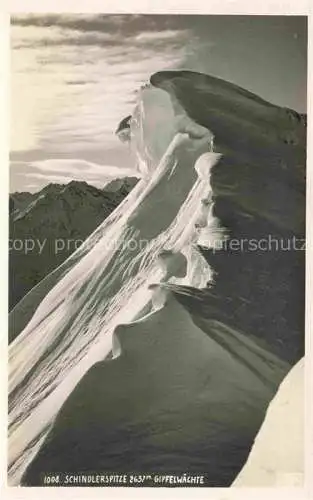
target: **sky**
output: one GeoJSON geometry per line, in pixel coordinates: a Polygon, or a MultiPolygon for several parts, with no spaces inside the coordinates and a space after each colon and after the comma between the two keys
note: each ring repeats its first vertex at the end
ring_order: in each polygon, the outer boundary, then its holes
{"type": "Polygon", "coordinates": [[[114,133],[120,120],[133,112],[139,86],[147,82],[151,74],[162,69],[187,69],[204,72],[237,84],[275,104],[292,108],[300,112],[306,112],[307,50],[307,33],[306,18],[290,16],[223,16],[145,15],[63,14],[45,15],[24,14],[11,18],[11,138],[10,191],[37,191],[51,182],[66,183],[72,180],[83,180],[101,188],[108,180],[117,176],[132,175],[134,164],[130,158],[128,146],[120,142],[114,133]]]}

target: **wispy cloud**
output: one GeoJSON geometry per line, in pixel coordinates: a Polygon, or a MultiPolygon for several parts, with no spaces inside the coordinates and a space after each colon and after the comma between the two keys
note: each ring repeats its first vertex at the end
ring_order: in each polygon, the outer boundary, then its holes
{"type": "Polygon", "coordinates": [[[59,26],[53,26],[47,27],[27,25],[29,26],[12,25],[11,30],[12,49],[35,48],[51,46],[78,45],[78,46],[85,45],[96,45],[111,46],[120,45],[124,42],[120,37],[113,33],[99,32],[85,32],[59,26]]]}
{"type": "Polygon", "coordinates": [[[25,189],[36,190],[48,183],[67,183],[72,180],[81,181],[85,181],[97,187],[102,187],[110,180],[127,176],[135,176],[139,178],[140,174],[132,169],[122,168],[114,166],[102,165],[78,159],[48,159],[48,160],[29,162],[12,162],[11,167],[11,178],[22,177],[24,182],[25,189]]]}
{"type": "Polygon", "coordinates": [[[190,24],[188,16],[167,15],[125,14],[110,15],[104,14],[21,14],[12,16],[11,21],[11,25],[26,26],[49,27],[54,26],[83,31],[84,32],[96,31],[110,33],[117,33],[123,36],[146,31],[150,31],[161,32],[167,30],[184,29],[190,24]]]}
{"type": "Polygon", "coordinates": [[[94,176],[102,176],[106,178],[111,178],[124,176],[129,174],[133,170],[114,166],[103,165],[79,159],[47,159],[47,160],[31,162],[29,166],[35,167],[43,172],[57,173],[61,172],[69,176],[78,174],[94,176]]]}
{"type": "Polygon", "coordinates": [[[171,45],[160,51],[149,45],[145,46],[144,41],[176,40],[180,32],[164,30],[164,40],[162,32],[136,34],[133,41],[124,45],[125,36],[120,44],[112,45],[107,43],[112,35],[105,33],[67,31],[59,26],[44,27],[28,25],[24,27],[19,25],[12,28],[13,47],[12,58],[13,79],[12,100],[13,115],[12,128],[12,150],[20,150],[37,147],[47,147],[49,152],[58,151],[65,144],[79,150],[79,142],[88,141],[93,148],[96,143],[111,147],[116,140],[113,133],[117,124],[123,116],[132,112],[136,96],[135,91],[141,84],[146,82],[151,74],[161,68],[175,67],[182,59],[184,51],[183,47],[172,49],[171,45]],[[63,45],[61,51],[55,49],[56,42],[63,45]],[[86,42],[86,36],[91,37],[89,46],[86,42]],[[98,44],[99,40],[103,40],[103,46],[98,44]],[[67,44],[70,39],[76,43],[67,44]]]}
{"type": "MultiPolygon", "coordinates": [[[[117,125],[123,117],[132,113],[137,97],[136,91],[144,84],[155,71],[178,67],[184,59],[189,32],[177,16],[113,15],[42,15],[30,14],[14,16],[12,20],[11,36],[12,46],[12,108],[11,148],[12,154],[33,151],[44,152],[47,159],[61,156],[88,159],[93,151],[103,151],[103,162],[112,165],[112,151],[126,147],[119,142],[114,133],[117,125]],[[111,153],[106,161],[106,151],[111,153]]],[[[41,171],[30,170],[29,174],[42,183],[42,175],[46,175],[48,183],[62,172],[51,173],[51,163],[46,163],[41,171]]],[[[80,165],[79,169],[68,163],[64,166],[63,177],[69,175],[82,178],[88,172],[80,165]]],[[[94,170],[92,176],[85,179],[94,182],[102,182],[102,173],[94,170]]],[[[116,167],[120,169],[131,166],[117,159],[116,167]]],[[[23,177],[27,180],[27,173],[23,171],[14,178],[22,182],[23,177]]]]}
{"type": "Polygon", "coordinates": [[[174,39],[181,38],[184,33],[184,32],[177,30],[165,30],[163,31],[148,31],[140,33],[134,37],[135,41],[145,42],[149,42],[158,41],[160,40],[165,42],[166,44],[169,40],[174,39]]]}

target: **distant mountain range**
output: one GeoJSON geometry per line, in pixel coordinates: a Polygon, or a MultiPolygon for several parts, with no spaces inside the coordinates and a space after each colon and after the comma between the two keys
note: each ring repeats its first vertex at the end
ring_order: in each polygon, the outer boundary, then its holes
{"type": "Polygon", "coordinates": [[[56,267],[60,265],[96,228],[119,204],[128,194],[138,181],[134,176],[111,181],[102,190],[83,182],[73,181],[65,185],[61,184],[49,184],[37,193],[21,192],[11,193],[9,199],[10,223],[9,227],[10,241],[9,276],[9,305],[10,311],[24,295],[56,267]]]}

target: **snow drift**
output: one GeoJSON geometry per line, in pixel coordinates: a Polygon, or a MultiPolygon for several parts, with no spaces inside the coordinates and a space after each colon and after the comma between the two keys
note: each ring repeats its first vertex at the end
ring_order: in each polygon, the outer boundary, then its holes
{"type": "MultiPolygon", "coordinates": [[[[197,236],[195,225],[200,214],[199,200],[210,192],[209,177],[198,177],[195,167],[199,157],[202,165],[212,166],[219,158],[218,154],[208,152],[211,137],[209,131],[199,126],[199,138],[193,141],[185,131],[189,124],[173,126],[174,114],[171,122],[173,134],[167,137],[168,146],[162,159],[154,152],[154,136],[145,130],[143,125],[139,124],[139,133],[145,134],[145,143],[150,149],[148,158],[145,150],[138,150],[142,156],[141,163],[155,160],[154,169],[149,176],[140,181],[120,207],[103,223],[70,260],[76,263],[58,282],[42,301],[27,325],[10,347],[10,473],[15,481],[39,448],[56,414],[81,377],[96,362],[106,357],[112,349],[112,330],[120,323],[132,320],[150,300],[149,284],[168,276],[172,263],[165,260],[158,261],[159,253],[164,250],[175,252],[182,251],[188,261],[185,278],[179,278],[180,282],[194,286],[204,286],[210,278],[210,270],[204,259],[191,247],[197,236]]],[[[161,101],[167,96],[161,91],[157,91],[161,101]]],[[[138,106],[145,105],[144,96],[138,106]]]]}
{"type": "MultiPolygon", "coordinates": [[[[151,77],[152,86],[142,90],[130,124],[131,143],[136,155],[142,178],[124,201],[71,257],[27,295],[11,313],[11,326],[17,336],[10,347],[9,484],[40,485],[41,473],[48,470],[60,472],[106,470],[183,472],[187,470],[205,473],[206,485],[228,486],[245,462],[255,435],[261,424],[268,404],[291,365],[250,331],[248,335],[224,315],[213,316],[214,294],[208,298],[208,282],[214,287],[212,268],[197,247],[198,242],[214,249],[217,242],[229,238],[229,228],[217,211],[223,180],[216,173],[228,156],[231,162],[250,162],[260,169],[259,156],[290,182],[293,162],[303,158],[302,129],[294,116],[235,86],[207,76],[184,72],[161,72],[151,77]],[[209,317],[203,313],[203,305],[209,306],[209,317]],[[285,161],[283,170],[279,158],[285,161]]],[[[245,211],[249,210],[284,228],[299,229],[303,221],[301,207],[291,217],[239,189],[231,188],[227,195],[245,211]]],[[[226,289],[221,301],[223,310],[231,300],[226,289]]],[[[301,205],[301,196],[290,196],[290,205],[301,205]]]]}
{"type": "MultiPolygon", "coordinates": [[[[149,313],[135,321],[117,326],[114,333],[119,345],[119,351],[114,359],[100,362],[93,366],[69,397],[58,416],[46,442],[28,469],[23,485],[38,485],[43,471],[74,473],[78,471],[88,473],[99,470],[124,473],[190,473],[204,474],[206,486],[228,486],[235,471],[244,464],[247,443],[262,420],[262,413],[273,394],[276,379],[285,372],[285,365],[262,349],[256,351],[252,345],[241,361],[215,339],[210,337],[194,324],[186,310],[180,305],[175,296],[175,289],[179,294],[179,286],[166,284],[157,286],[154,292],[164,296],[158,297],[157,306],[149,313]],[[224,454],[229,455],[226,468],[221,466],[221,460],[224,454]]],[[[230,334],[222,326],[212,321],[212,331],[225,337],[230,334]]]]}

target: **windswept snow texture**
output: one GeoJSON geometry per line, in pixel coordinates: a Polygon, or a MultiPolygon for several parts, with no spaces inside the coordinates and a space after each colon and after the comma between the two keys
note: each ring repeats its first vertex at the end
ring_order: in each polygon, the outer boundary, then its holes
{"type": "Polygon", "coordinates": [[[290,371],[281,384],[276,395],[270,404],[265,419],[257,436],[246,464],[232,485],[238,487],[278,487],[289,486],[304,487],[304,461],[305,455],[304,442],[304,405],[305,401],[304,392],[304,359],[302,358],[290,371]]]}
{"type": "MultiPolygon", "coordinates": [[[[205,475],[207,486],[228,486],[245,461],[247,444],[253,439],[255,429],[262,423],[262,414],[274,392],[277,380],[285,370],[284,364],[261,349],[257,352],[252,349],[246,354],[247,362],[241,362],[218,342],[196,327],[187,311],[181,306],[175,297],[175,292],[170,291],[162,308],[130,324],[119,325],[114,331],[122,350],[116,359],[101,362],[92,368],[75,389],[59,414],[45,444],[27,471],[24,484],[33,485],[40,483],[40,475],[46,470],[53,472],[65,471],[69,473],[103,470],[113,472],[183,473],[187,472],[205,475]]],[[[231,334],[212,321],[212,331],[222,332],[226,338],[231,334]]]]}
{"type": "MultiPolygon", "coordinates": [[[[34,289],[15,309],[11,321],[18,335],[10,347],[10,387],[9,484],[40,485],[43,472],[187,472],[203,473],[209,486],[229,486],[245,462],[268,405],[281,381],[290,368],[289,360],[295,356],[296,335],[292,338],[289,357],[276,348],[271,331],[265,341],[253,331],[242,331],[230,316],[219,314],[231,299],[224,290],[213,314],[216,296],[209,293],[219,283],[215,268],[209,265],[207,255],[196,246],[205,239],[209,248],[229,238],[229,228],[223,217],[217,216],[213,177],[229,155],[230,161],[240,163],[241,153],[249,161],[265,151],[263,159],[278,163],[276,152],[285,161],[284,180],[292,177],[292,154],[300,156],[303,146],[284,149],[283,142],[295,131],[284,111],[232,85],[210,77],[186,72],[164,72],[151,76],[152,86],[142,90],[130,124],[131,146],[135,149],[142,178],[124,201],[68,260],[34,289]],[[22,327],[23,315],[31,320],[22,327]],[[279,125],[277,133],[274,123],[279,119],[279,125]]],[[[251,209],[283,227],[301,225],[301,207],[290,220],[271,204],[231,189],[236,201],[242,196],[243,209],[251,209]]],[[[300,200],[291,198],[291,206],[300,200]]]]}
{"type": "MultiPolygon", "coordinates": [[[[161,161],[157,160],[153,171],[149,177],[140,181],[131,193],[118,208],[72,257],[75,264],[46,296],[25,328],[10,347],[10,475],[16,483],[27,464],[33,457],[59,409],[84,374],[93,364],[107,356],[112,348],[112,331],[118,324],[132,320],[150,301],[151,294],[148,285],[168,277],[168,270],[163,258],[159,263],[158,258],[161,251],[182,252],[188,261],[185,278],[178,278],[179,282],[197,287],[204,287],[210,278],[210,270],[204,259],[191,245],[196,241],[197,234],[195,226],[201,207],[198,201],[210,192],[209,178],[199,179],[194,165],[204,152],[208,166],[213,165],[221,155],[207,152],[211,133],[200,127],[200,138],[192,141],[187,134],[179,131],[168,138],[168,146],[161,161]]],[[[146,132],[141,124],[138,131],[146,134],[145,141],[149,148],[149,161],[153,161],[154,147],[154,135],[146,132]]],[[[161,91],[156,91],[156,98],[163,99],[168,97],[161,91]]],[[[179,265],[174,274],[181,276],[179,265]]],[[[144,96],[139,106],[145,105],[144,96]]],[[[142,162],[146,158],[143,150],[142,162]]],[[[65,265],[70,266],[71,258],[65,265]]]]}

